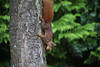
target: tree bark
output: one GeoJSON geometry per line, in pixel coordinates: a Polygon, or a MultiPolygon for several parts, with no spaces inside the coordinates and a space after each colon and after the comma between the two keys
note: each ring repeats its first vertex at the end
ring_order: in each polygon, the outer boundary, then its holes
{"type": "Polygon", "coordinates": [[[10,0],[10,17],[11,15],[10,20],[10,42],[11,40],[10,44],[11,43],[10,47],[11,55],[11,67],[46,67],[46,63],[45,52],[43,44],[40,38],[34,35],[38,34],[36,33],[41,33],[41,27],[39,17],[41,14],[42,9],[41,8],[42,4],[42,0],[10,0]]]}

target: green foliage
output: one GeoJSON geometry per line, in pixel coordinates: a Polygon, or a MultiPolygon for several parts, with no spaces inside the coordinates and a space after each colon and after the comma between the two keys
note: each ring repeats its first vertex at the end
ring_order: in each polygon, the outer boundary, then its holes
{"type": "Polygon", "coordinates": [[[59,3],[55,4],[55,5],[54,9],[56,13],[59,13],[58,9],[59,10],[60,8],[60,11],[63,10],[65,11],[63,16],[61,16],[58,20],[54,21],[53,26],[53,32],[55,33],[59,31],[60,33],[58,35],[58,40],[60,40],[62,38],[68,38],[68,40],[73,40],[82,38],[83,40],[87,38],[89,36],[96,36],[96,32],[94,30],[95,23],[91,23],[90,25],[90,23],[83,25],[82,25],[78,22],[76,22],[74,21],[78,19],[76,18],[77,16],[80,17],[80,15],[81,15],[79,11],[77,13],[73,14],[70,12],[74,10],[73,9],[75,9],[75,11],[76,11],[82,8],[85,8],[86,2],[85,4],[85,0],[79,1],[81,0],[76,0],[78,1],[73,2],[75,1],[70,2],[72,1],[62,1],[59,3]],[[70,9],[71,11],[69,12],[68,10],[70,9]],[[66,8],[67,7],[69,8],[66,8]],[[67,9],[64,9],[65,8],[67,9]]]}
{"type": "MultiPolygon", "coordinates": [[[[55,14],[54,19],[52,24],[54,36],[54,40],[57,45],[53,50],[47,52],[47,57],[48,67],[79,67],[77,66],[75,66],[71,61],[75,62],[74,63],[78,61],[77,59],[83,60],[82,61],[82,63],[85,64],[91,64],[97,61],[99,61],[100,63],[100,46],[97,45],[100,45],[100,19],[100,7],[99,0],[91,0],[91,2],[90,4],[90,0],[54,0],[55,2],[54,6],[54,10],[55,14]],[[73,58],[78,58],[75,60],[71,59],[73,58]]],[[[9,42],[9,18],[10,20],[9,13],[9,4],[8,0],[0,0],[0,34],[0,45],[2,45],[1,43],[5,42],[5,43],[9,42]]],[[[0,67],[5,67],[6,64],[6,67],[9,67],[9,63],[7,62],[1,63],[0,61],[0,67]]],[[[80,60],[78,64],[80,64],[81,61],[80,60]]],[[[0,51],[2,51],[3,47],[0,51]]],[[[3,49],[6,50],[6,49],[7,48],[3,49]]],[[[80,66],[81,67],[82,65],[80,66]]]]}
{"type": "MultiPolygon", "coordinates": [[[[90,64],[88,63],[93,64],[91,63],[95,62],[94,57],[97,57],[98,61],[100,61],[99,58],[100,60],[100,54],[96,52],[98,51],[93,49],[100,49],[98,48],[97,48],[99,43],[97,42],[100,38],[99,39],[100,35],[100,24],[98,20],[100,17],[99,15],[98,17],[99,11],[97,11],[100,7],[99,8],[100,4],[98,4],[98,0],[91,0],[91,3],[89,3],[89,0],[55,0],[54,8],[55,14],[54,19],[52,24],[54,36],[54,41],[56,42],[57,46],[51,51],[47,53],[47,56],[49,56],[49,55],[54,58],[56,59],[54,60],[60,60],[59,62],[57,61],[53,61],[54,64],[49,64],[48,63],[49,67],[64,67],[68,66],[69,67],[73,67],[73,65],[72,65],[70,61],[74,61],[75,60],[69,59],[69,55],[72,56],[71,58],[74,56],[74,57],[78,57],[82,59],[80,60],[84,59],[83,62],[83,64],[90,64]],[[89,56],[84,56],[84,54],[85,53],[89,56]],[[72,66],[70,66],[71,64],[72,66]],[[87,57],[89,58],[86,58],[87,57]]],[[[48,59],[48,62],[50,62],[50,59],[48,59]]]]}
{"type": "Polygon", "coordinates": [[[1,24],[0,27],[0,43],[4,41],[6,44],[7,42],[8,40],[9,42],[9,35],[7,31],[8,31],[8,28],[6,24],[1,24]]]}
{"type": "Polygon", "coordinates": [[[0,63],[0,67],[10,67],[10,62],[9,64],[7,60],[6,62],[2,62],[0,63]]]}
{"type": "Polygon", "coordinates": [[[9,11],[9,0],[0,0],[0,67],[10,67],[9,61],[8,56],[9,58],[8,54],[9,55],[8,45],[9,39],[9,18],[10,20],[9,11]]]}
{"type": "Polygon", "coordinates": [[[8,26],[9,22],[8,24],[10,18],[9,15],[8,11],[9,7],[9,5],[7,1],[5,0],[4,1],[0,1],[1,3],[0,4],[2,4],[2,7],[1,5],[0,9],[2,9],[6,10],[4,11],[1,10],[0,13],[0,43],[5,42],[6,44],[9,40],[9,29],[8,31],[9,24],[8,26]]]}
{"type": "Polygon", "coordinates": [[[91,51],[89,58],[84,61],[85,64],[89,64],[93,63],[97,61],[100,61],[100,45],[95,51],[91,51]]]}
{"type": "Polygon", "coordinates": [[[80,23],[74,22],[76,20],[76,16],[72,14],[66,14],[66,15],[61,17],[58,21],[54,22],[53,27],[53,31],[55,34],[58,30],[60,33],[58,35],[58,40],[62,39],[63,38],[68,38],[68,40],[73,41],[71,40],[79,39],[80,39],[80,38],[84,40],[89,36],[96,36],[96,32],[94,30],[95,23],[83,25],[78,24],[80,23]]]}

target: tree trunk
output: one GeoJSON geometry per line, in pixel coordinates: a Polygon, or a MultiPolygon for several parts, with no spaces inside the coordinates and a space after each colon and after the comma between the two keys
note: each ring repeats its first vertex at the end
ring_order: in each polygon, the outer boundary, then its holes
{"type": "Polygon", "coordinates": [[[45,52],[43,44],[40,38],[34,35],[38,34],[36,33],[41,33],[41,27],[39,17],[41,14],[42,9],[41,8],[42,0],[10,0],[10,16],[11,14],[10,23],[10,34],[11,48],[10,46],[11,54],[11,67],[46,67],[46,63],[45,52]]]}

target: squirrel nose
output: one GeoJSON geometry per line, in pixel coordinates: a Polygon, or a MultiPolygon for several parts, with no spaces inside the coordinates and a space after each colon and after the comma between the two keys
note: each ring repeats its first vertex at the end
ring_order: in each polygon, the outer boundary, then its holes
{"type": "Polygon", "coordinates": [[[46,50],[50,50],[52,49],[48,46],[47,45],[46,50]]]}

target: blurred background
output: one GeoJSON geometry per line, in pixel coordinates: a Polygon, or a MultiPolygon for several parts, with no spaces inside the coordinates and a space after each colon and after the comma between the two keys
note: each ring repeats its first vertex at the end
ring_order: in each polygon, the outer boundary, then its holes
{"type": "MultiPolygon", "coordinates": [[[[54,42],[58,45],[52,50],[47,52],[46,54],[48,67],[92,67],[96,67],[100,66],[100,0],[54,0],[54,12],[55,14],[52,25],[53,27],[54,42]]],[[[10,20],[9,13],[9,0],[0,0],[0,67],[10,67],[10,58],[9,41],[9,18],[10,20]]]]}

